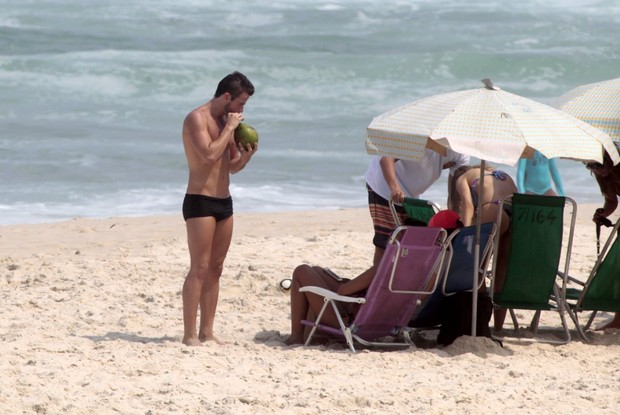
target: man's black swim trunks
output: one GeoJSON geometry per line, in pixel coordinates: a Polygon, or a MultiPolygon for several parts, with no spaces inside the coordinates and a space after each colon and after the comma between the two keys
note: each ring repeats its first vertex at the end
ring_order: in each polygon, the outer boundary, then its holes
{"type": "Polygon", "coordinates": [[[226,198],[217,198],[199,194],[186,194],[183,203],[183,208],[182,208],[184,220],[186,221],[191,218],[204,217],[212,216],[218,221],[223,220],[233,215],[233,204],[232,199],[230,196],[226,198]]]}

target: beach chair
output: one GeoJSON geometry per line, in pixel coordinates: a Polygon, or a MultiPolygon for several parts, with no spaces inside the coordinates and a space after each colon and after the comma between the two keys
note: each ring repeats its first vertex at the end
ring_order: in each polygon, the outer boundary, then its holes
{"type": "Polygon", "coordinates": [[[314,321],[303,320],[302,324],[312,327],[305,345],[308,346],[317,330],[345,339],[351,352],[355,352],[354,341],[366,346],[394,347],[413,346],[406,327],[412,314],[422,295],[433,293],[442,275],[438,275],[446,258],[448,245],[446,229],[432,227],[400,226],[392,233],[376,273],[364,297],[341,296],[323,288],[310,286],[302,287],[300,291],[313,293],[324,297],[324,305],[314,321]],[[341,316],[341,302],[361,304],[351,324],[346,325],[341,316]],[[333,307],[339,324],[337,328],[321,324],[322,316],[328,307],[333,307]],[[394,337],[393,341],[379,341],[388,336],[394,337]]]}
{"type": "MultiPolygon", "coordinates": [[[[432,329],[440,325],[442,312],[448,297],[452,296],[458,292],[471,292],[473,284],[474,260],[474,241],[476,230],[476,225],[457,229],[449,237],[448,260],[443,263],[447,268],[447,272],[443,273],[444,277],[439,283],[440,289],[436,290],[424,300],[422,305],[415,310],[409,326],[418,329],[432,329]]],[[[479,290],[485,282],[486,271],[489,267],[492,256],[496,227],[493,222],[481,224],[480,239],[479,274],[480,278],[478,288],[479,290]]]]}
{"type": "Polygon", "coordinates": [[[579,288],[569,288],[566,295],[567,305],[567,310],[576,327],[579,334],[585,341],[590,341],[586,334],[596,315],[599,311],[614,312],[620,312],[620,245],[618,234],[620,223],[620,219],[614,226],[586,281],[582,282],[569,276],[569,282],[575,283],[579,288]],[[578,315],[585,311],[590,311],[590,317],[583,327],[579,322],[578,315]]]}
{"type": "MultiPolygon", "coordinates": [[[[406,197],[402,204],[408,224],[423,226],[427,225],[434,214],[440,210],[440,206],[433,202],[418,198],[406,197]]],[[[391,199],[389,203],[391,211],[397,226],[403,225],[401,218],[396,209],[396,205],[391,199]]]]}
{"type": "MultiPolygon", "coordinates": [[[[506,274],[501,288],[496,274],[499,243],[499,231],[495,241],[491,290],[491,296],[494,307],[508,308],[514,327],[513,336],[505,335],[503,339],[517,338],[521,340],[555,343],[566,343],[570,341],[570,334],[565,317],[565,298],[576,213],[576,203],[568,197],[516,194],[503,198],[500,202],[502,209],[511,203],[510,244],[506,274]],[[538,336],[540,311],[554,311],[559,313],[564,335],[564,340],[538,336]],[[534,337],[525,338],[521,330],[514,309],[535,311],[530,328],[534,337]],[[564,222],[565,208],[568,204],[570,208],[566,215],[571,217],[566,227],[564,222]],[[564,262],[562,269],[558,267],[563,256],[564,262]]],[[[501,228],[501,213],[498,218],[498,228],[501,228]]],[[[499,338],[494,331],[494,338],[499,338]]]]}

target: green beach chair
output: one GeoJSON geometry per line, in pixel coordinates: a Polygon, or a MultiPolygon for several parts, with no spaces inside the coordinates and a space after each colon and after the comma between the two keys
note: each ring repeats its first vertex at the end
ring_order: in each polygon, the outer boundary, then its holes
{"type": "MultiPolygon", "coordinates": [[[[496,267],[499,244],[499,232],[496,238],[493,264],[491,294],[494,307],[508,308],[514,327],[514,336],[507,335],[501,338],[494,333],[494,337],[507,340],[516,338],[528,341],[542,341],[552,343],[566,343],[570,341],[570,334],[565,317],[565,298],[576,213],[576,203],[567,197],[515,194],[504,198],[500,201],[502,209],[511,202],[510,245],[507,270],[501,289],[494,292],[499,283],[496,277],[496,267]],[[554,311],[559,313],[565,339],[561,340],[538,336],[538,322],[541,311],[554,311]],[[529,335],[534,337],[525,338],[514,311],[516,309],[535,311],[529,335]],[[564,224],[565,205],[571,206],[568,227],[564,224]],[[561,257],[564,259],[563,268],[559,269],[561,257]]],[[[501,227],[501,215],[499,215],[497,227],[501,227]]]]}
{"type": "Polygon", "coordinates": [[[576,327],[579,334],[586,341],[590,341],[586,334],[598,311],[615,312],[620,312],[620,244],[618,236],[618,231],[620,224],[620,219],[614,226],[585,283],[569,276],[569,281],[577,284],[580,288],[569,288],[566,295],[567,305],[567,310],[576,327]],[[584,327],[579,323],[578,314],[585,311],[591,311],[590,317],[584,327]]]}
{"type": "MultiPolygon", "coordinates": [[[[434,214],[440,210],[440,206],[433,202],[418,198],[406,197],[402,204],[408,222],[414,225],[427,225],[434,214]]],[[[390,207],[397,226],[403,225],[399,214],[396,209],[396,204],[390,199],[390,207]]]]}

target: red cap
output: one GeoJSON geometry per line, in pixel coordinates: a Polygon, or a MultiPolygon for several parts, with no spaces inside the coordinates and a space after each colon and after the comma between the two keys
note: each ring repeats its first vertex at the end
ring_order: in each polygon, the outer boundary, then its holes
{"type": "Polygon", "coordinates": [[[433,227],[441,227],[445,229],[454,229],[459,227],[460,218],[459,214],[452,210],[443,210],[436,213],[429,221],[428,226],[433,227]]]}

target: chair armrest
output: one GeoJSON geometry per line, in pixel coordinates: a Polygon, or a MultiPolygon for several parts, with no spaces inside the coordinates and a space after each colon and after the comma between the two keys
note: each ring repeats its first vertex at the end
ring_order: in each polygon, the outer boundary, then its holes
{"type": "Polygon", "coordinates": [[[304,286],[299,289],[300,292],[310,292],[321,296],[327,299],[339,301],[343,302],[363,304],[365,303],[365,298],[361,297],[354,297],[338,295],[338,294],[330,290],[321,287],[313,286],[304,286]]]}

